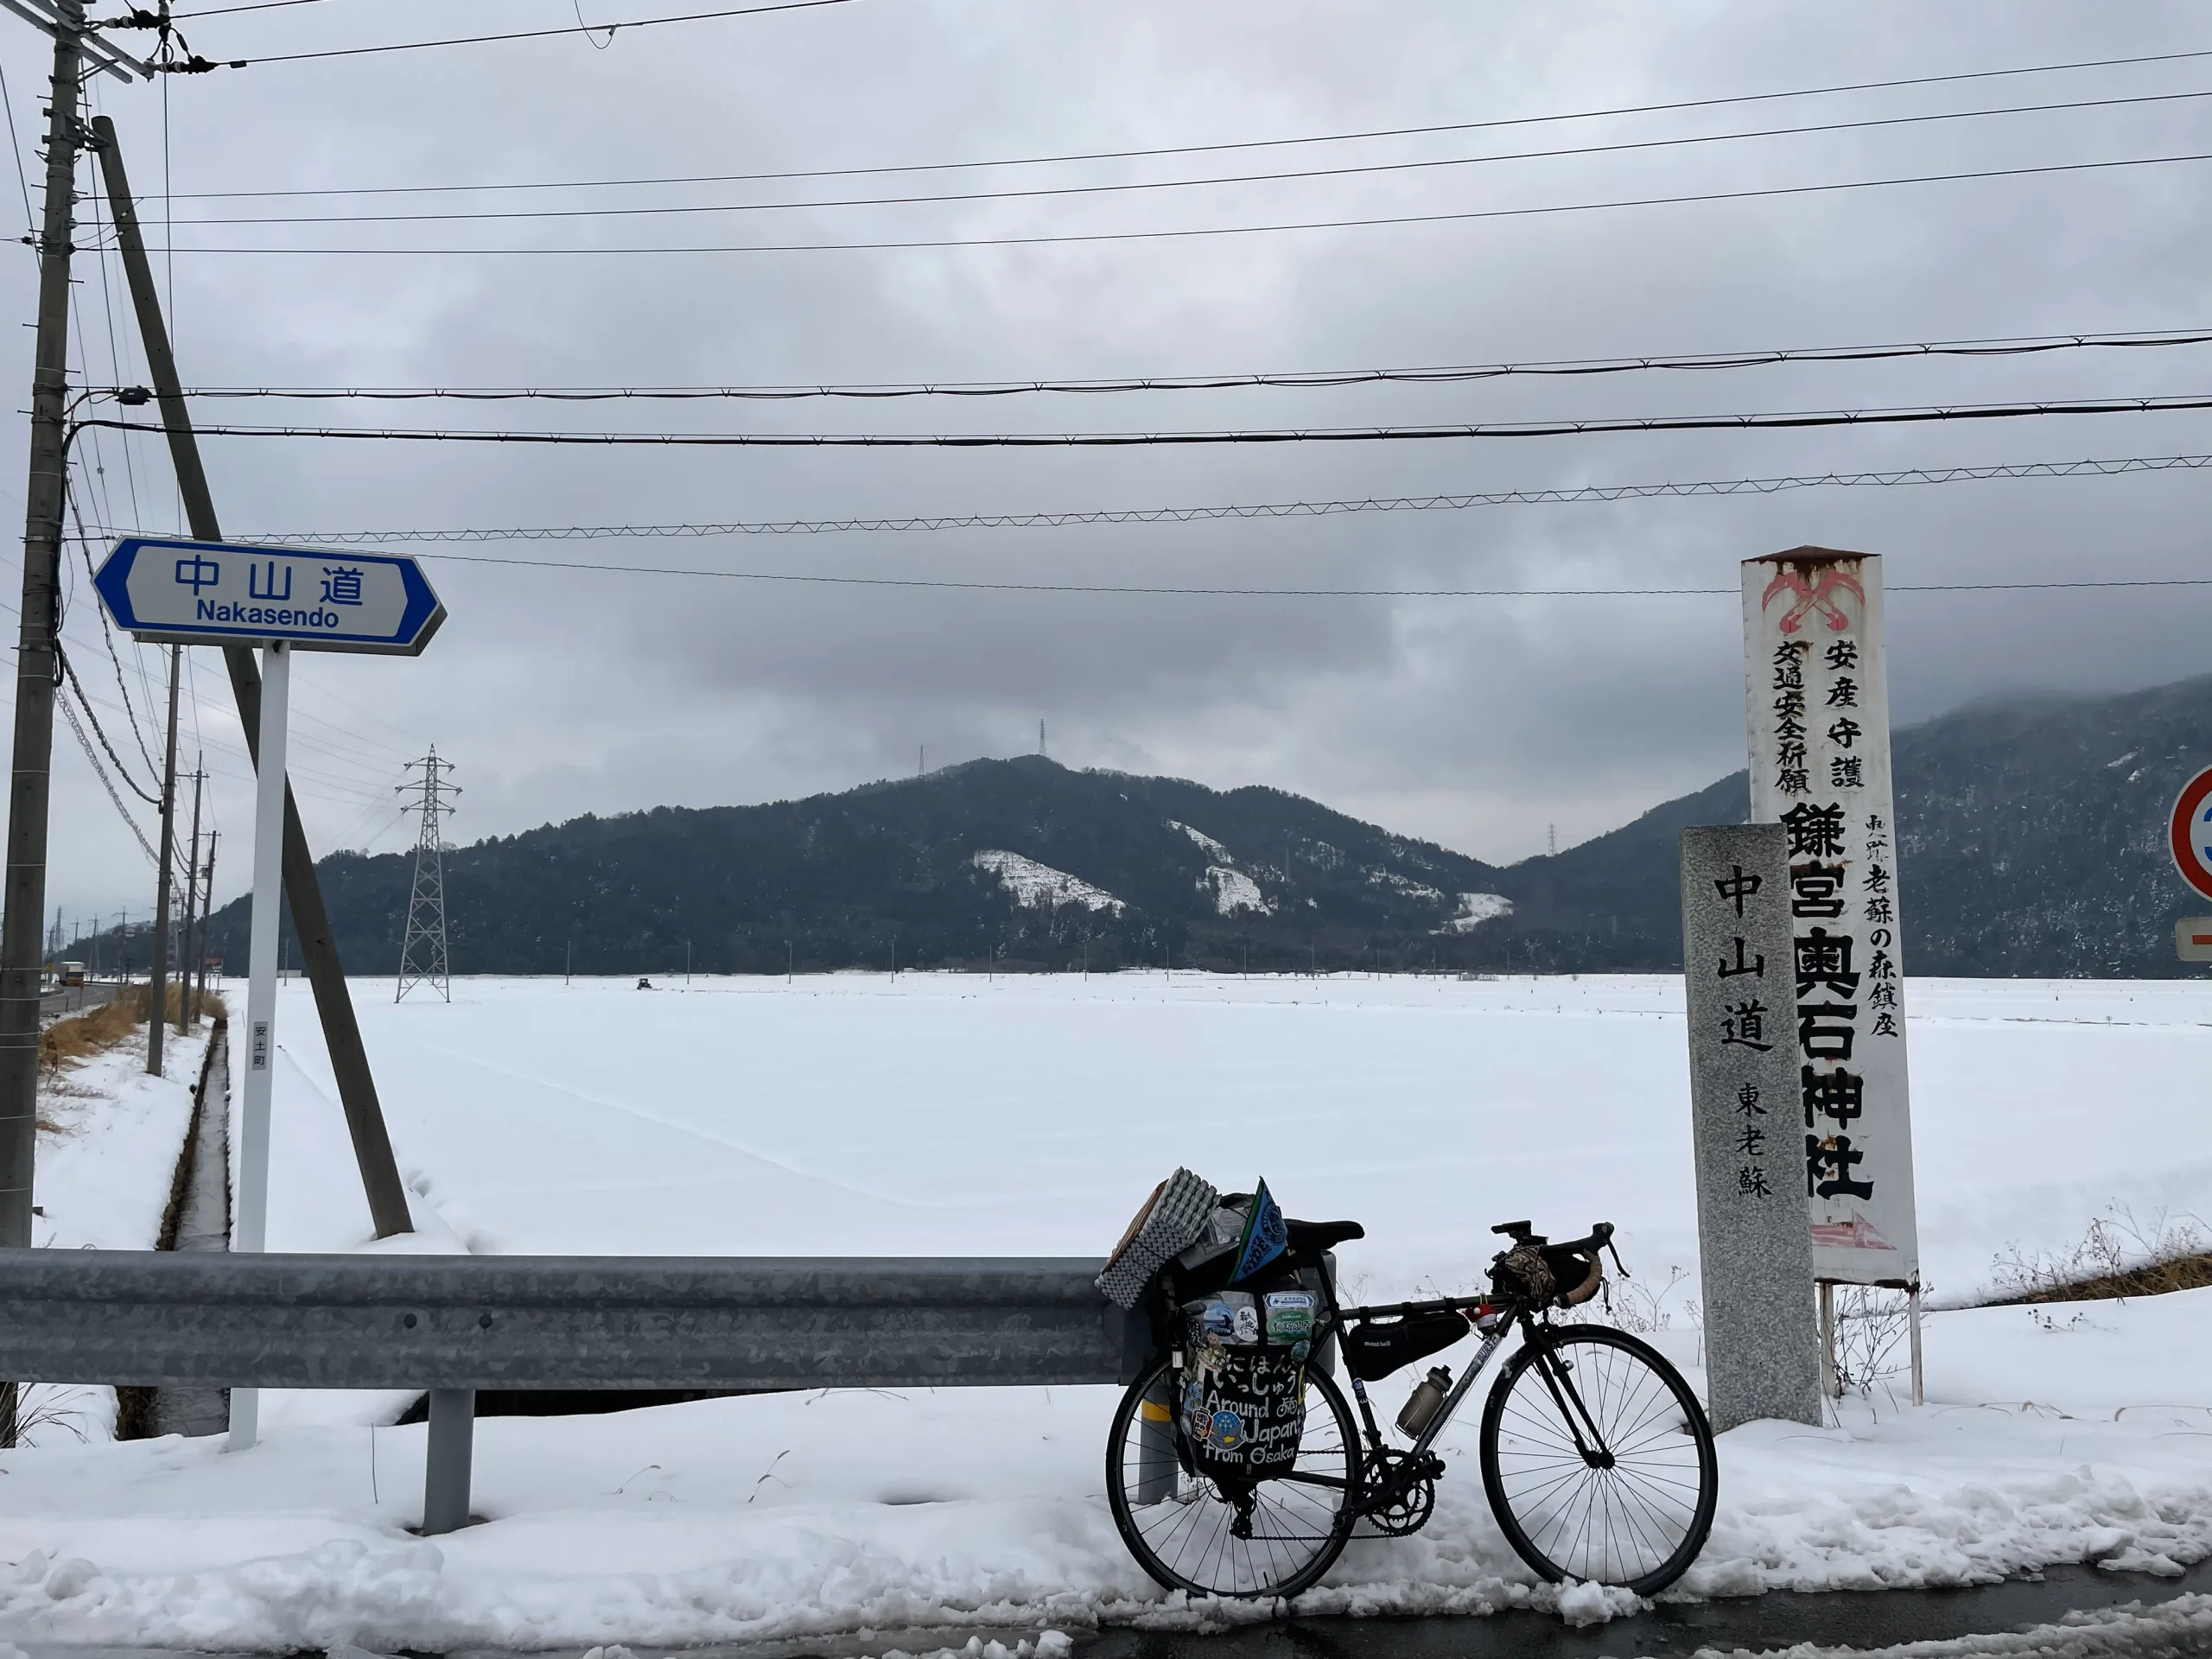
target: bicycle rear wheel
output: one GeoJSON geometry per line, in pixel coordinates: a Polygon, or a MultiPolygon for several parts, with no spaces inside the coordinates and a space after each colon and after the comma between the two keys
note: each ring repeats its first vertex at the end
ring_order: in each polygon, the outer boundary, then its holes
{"type": "Polygon", "coordinates": [[[1679,1579],[1704,1546],[1718,1498],[1717,1459],[1708,1420],[1688,1383],[1658,1352],[1631,1336],[1608,1327],[1583,1325],[1546,1330],[1513,1355],[1491,1389],[1481,1426],[1480,1454],[1484,1486],[1500,1527],[1521,1558],[1550,1581],[1571,1579],[1624,1586],[1639,1594],[1652,1594],[1679,1579]]]}
{"type": "Polygon", "coordinates": [[[1305,1419],[1298,1455],[1287,1473],[1253,1484],[1243,1506],[1214,1479],[1194,1474],[1178,1453],[1173,1371],[1163,1358],[1128,1389],[1112,1421],[1106,1458],[1108,1495],[1117,1529],[1139,1565],[1161,1586],[1193,1593],[1244,1598],[1295,1595],[1318,1580],[1343,1551],[1348,1535],[1360,1456],[1353,1418],[1343,1395],[1326,1374],[1309,1367],[1304,1376],[1305,1419]]]}

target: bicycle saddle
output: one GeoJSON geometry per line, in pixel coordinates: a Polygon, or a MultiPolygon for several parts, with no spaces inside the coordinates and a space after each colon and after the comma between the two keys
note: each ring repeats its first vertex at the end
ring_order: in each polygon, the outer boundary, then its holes
{"type": "Polygon", "coordinates": [[[1318,1254],[1342,1243],[1364,1238],[1364,1230],[1363,1224],[1351,1221],[1313,1222],[1286,1219],[1285,1224],[1290,1249],[1300,1255],[1318,1254]]]}

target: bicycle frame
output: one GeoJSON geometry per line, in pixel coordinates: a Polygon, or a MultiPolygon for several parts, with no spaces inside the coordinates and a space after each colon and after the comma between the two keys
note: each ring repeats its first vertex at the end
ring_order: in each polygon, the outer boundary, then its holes
{"type": "MultiPolygon", "coordinates": [[[[1404,1466],[1418,1465],[1456,1413],[1511,1330],[1518,1325],[1527,1343],[1543,1344],[1536,1310],[1523,1303],[1479,1304],[1494,1307],[1497,1321],[1485,1332],[1470,1319],[1470,1331],[1482,1337],[1482,1344],[1433,1416],[1400,1460],[1404,1466]]],[[[1556,1372],[1554,1362],[1548,1359],[1536,1367],[1585,1460],[1611,1457],[1599,1430],[1571,1382],[1556,1372]]],[[[1332,1275],[1322,1274],[1333,1330],[1342,1332],[1351,1321],[1444,1311],[1464,1313],[1470,1305],[1466,1298],[1446,1298],[1370,1306],[1340,1307],[1336,1301],[1332,1275]]],[[[1346,1363],[1345,1370],[1372,1452],[1382,1453],[1386,1448],[1365,1385],[1346,1363]]]]}
{"type": "MultiPolygon", "coordinates": [[[[1528,1316],[1519,1309],[1501,1310],[1497,1321],[1487,1332],[1478,1332],[1471,1320],[1470,1333],[1483,1337],[1479,1348],[1429,1424],[1416,1439],[1407,1457],[1410,1459],[1426,1453],[1453,1415],[1516,1322],[1516,1313],[1525,1323],[1528,1316]]],[[[1341,1332],[1351,1320],[1445,1311],[1462,1313],[1468,1305],[1465,1299],[1444,1299],[1372,1306],[1337,1307],[1332,1284],[1329,1297],[1333,1328],[1341,1332]]],[[[1371,1450],[1382,1451],[1385,1445],[1363,1381],[1351,1372],[1348,1363],[1345,1370],[1371,1450]]]]}

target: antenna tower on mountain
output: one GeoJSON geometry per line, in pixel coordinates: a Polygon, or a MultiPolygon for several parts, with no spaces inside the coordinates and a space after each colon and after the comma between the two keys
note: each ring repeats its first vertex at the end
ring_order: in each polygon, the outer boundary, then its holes
{"type": "Polygon", "coordinates": [[[442,874],[443,822],[454,810],[449,798],[461,791],[448,781],[453,764],[437,757],[434,745],[425,758],[408,763],[407,771],[416,775],[397,789],[419,812],[418,835],[395,998],[401,1001],[415,985],[428,982],[447,1002],[450,1001],[447,921],[442,874]]]}

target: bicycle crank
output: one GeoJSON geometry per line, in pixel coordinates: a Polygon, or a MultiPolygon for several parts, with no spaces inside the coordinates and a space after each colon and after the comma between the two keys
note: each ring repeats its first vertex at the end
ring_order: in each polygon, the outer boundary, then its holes
{"type": "Polygon", "coordinates": [[[1433,1453],[1423,1452],[1417,1457],[1386,1448],[1376,1454],[1383,1468],[1371,1485],[1363,1507],[1365,1517],[1380,1535],[1402,1537],[1418,1532],[1433,1517],[1436,1498],[1436,1482],[1446,1467],[1433,1453]]]}

